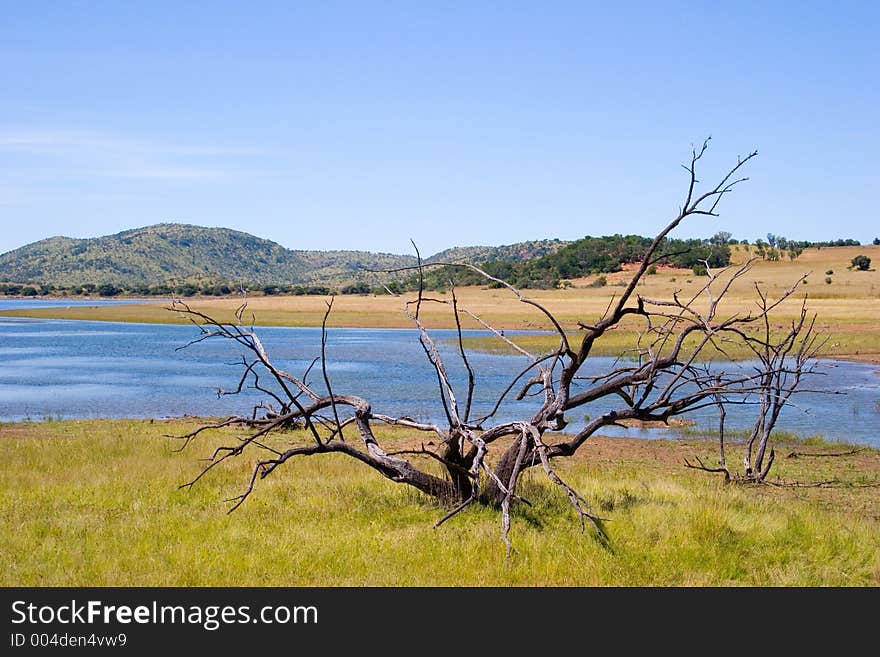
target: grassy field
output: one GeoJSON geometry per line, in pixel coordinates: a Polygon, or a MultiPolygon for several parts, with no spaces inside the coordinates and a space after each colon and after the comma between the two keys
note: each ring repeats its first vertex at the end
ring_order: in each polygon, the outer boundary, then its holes
{"type": "MultiPolygon", "coordinates": [[[[488,585],[880,586],[880,488],[874,486],[829,488],[739,487],[682,466],[685,456],[714,457],[714,444],[691,437],[673,441],[596,438],[575,458],[559,465],[559,472],[584,493],[609,523],[611,550],[579,531],[567,501],[539,472],[530,473],[522,492],[535,506],[515,509],[512,536],[516,551],[506,563],[497,513],[484,509],[469,509],[436,531],[432,525],[444,512],[426,497],[383,479],[357,462],[327,456],[293,462],[262,483],[241,509],[227,516],[225,499],[241,492],[249,466],[243,461],[218,470],[190,491],[177,486],[195,476],[215,439],[195,444],[183,453],[173,453],[176,442],[162,436],[194,426],[191,421],[94,420],[0,425],[0,553],[2,586],[85,586],[168,585],[172,586],[313,585],[341,586],[488,585]]],[[[816,452],[841,449],[837,446],[778,446],[778,476],[802,481],[837,480],[855,485],[880,482],[880,452],[872,449],[837,458],[783,457],[793,449],[816,452]]],[[[410,437],[400,431],[385,438],[393,445],[407,445],[410,437]]],[[[299,435],[287,434],[284,442],[300,440],[299,435]]]]}
{"type": "MultiPolygon", "coordinates": [[[[775,298],[803,274],[810,273],[806,284],[796,298],[809,295],[809,308],[818,314],[818,328],[830,336],[825,352],[828,357],[852,357],[880,362],[880,273],[846,270],[853,256],[863,253],[880,265],[880,246],[807,249],[796,261],[757,261],[747,276],[733,285],[722,308],[723,315],[754,311],[756,282],[775,298]]],[[[528,296],[545,305],[560,321],[565,330],[577,334],[577,321],[595,322],[628,276],[627,271],[606,275],[606,287],[590,287],[595,277],[573,281],[567,289],[527,291],[528,296]]],[[[500,329],[546,330],[550,326],[537,310],[519,302],[506,290],[471,287],[457,290],[458,302],[500,329]]],[[[388,296],[351,296],[336,297],[329,325],[340,327],[412,327],[412,323],[402,311],[404,298],[388,296]]],[[[189,320],[167,310],[163,303],[114,306],[59,308],[39,308],[36,300],[30,310],[0,311],[0,315],[135,322],[182,323],[189,320]]],[[[326,307],[327,298],[310,296],[272,297],[257,296],[249,299],[247,316],[257,325],[320,326],[326,307]]],[[[683,298],[697,291],[705,281],[688,270],[660,269],[656,275],[646,276],[638,292],[650,298],[668,298],[679,289],[683,298]]],[[[633,345],[639,325],[631,322],[596,345],[596,354],[616,354],[633,345]]],[[[193,298],[187,301],[195,308],[230,321],[239,299],[193,298]]],[[[421,315],[429,327],[454,328],[454,318],[448,305],[424,304],[421,315]]],[[[538,336],[520,340],[525,346],[540,352],[553,347],[554,340],[538,336]]],[[[794,299],[774,316],[780,327],[800,310],[794,299]]],[[[483,350],[504,349],[500,342],[477,340],[470,345],[483,350]]],[[[741,245],[732,251],[733,260],[739,263],[754,254],[741,245]]],[[[450,300],[450,293],[433,293],[434,298],[450,300]]],[[[465,317],[464,326],[478,329],[478,324],[465,317]]]]}

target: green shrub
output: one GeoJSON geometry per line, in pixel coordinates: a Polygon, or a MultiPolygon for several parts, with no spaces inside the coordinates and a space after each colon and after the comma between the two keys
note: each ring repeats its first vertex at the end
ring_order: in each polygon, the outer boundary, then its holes
{"type": "Polygon", "coordinates": [[[851,265],[855,268],[860,271],[869,271],[871,263],[871,259],[864,255],[858,255],[851,260],[851,265]]]}

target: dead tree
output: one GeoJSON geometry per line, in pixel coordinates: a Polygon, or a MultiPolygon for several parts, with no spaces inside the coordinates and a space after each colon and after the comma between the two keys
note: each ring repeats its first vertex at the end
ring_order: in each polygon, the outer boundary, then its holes
{"type": "MultiPolygon", "coordinates": [[[[732,283],[745,275],[751,263],[710,275],[698,292],[684,297],[680,290],[669,299],[650,299],[635,293],[648,268],[668,257],[665,238],[687,218],[716,217],[720,201],[741,182],[740,171],[757,153],[740,158],[714,186],[698,191],[697,168],[709,142],[693,151],[687,166],[686,192],[679,213],[655,236],[625,288],[611,299],[603,315],[566,327],[548,309],[513,286],[472,265],[447,263],[470,268],[510,292],[512,300],[528,305],[558,339],[558,347],[545,354],[533,354],[458,302],[454,288],[449,298],[431,298],[421,286],[402,308],[417,329],[422,349],[436,376],[437,394],[444,410],[444,422],[417,421],[406,416],[392,417],[374,412],[369,401],[350,391],[335,390],[327,373],[326,326],[333,302],[328,303],[321,348],[311,366],[319,364],[326,391],[319,394],[307,381],[308,373],[299,377],[275,367],[255,331],[242,321],[243,306],[235,322],[225,323],[175,301],[173,309],[188,316],[202,331],[196,341],[219,338],[235,341],[247,353],[236,392],[249,385],[267,397],[249,416],[236,416],[181,436],[184,447],[203,432],[213,428],[236,426],[246,429],[236,443],[218,448],[189,487],[218,465],[247,453],[256,455],[245,490],[232,501],[231,511],[243,503],[260,481],[292,458],[334,453],[347,455],[396,483],[408,485],[448,505],[448,512],[436,521],[438,527],[472,504],[490,505],[499,508],[503,538],[509,549],[510,508],[523,501],[518,492],[523,473],[536,467],[569,499],[583,530],[588,521],[600,540],[606,537],[602,519],[595,514],[588,500],[566,483],[554,469],[554,460],[574,455],[599,430],[629,420],[659,422],[718,403],[748,403],[749,396],[766,394],[765,421],[760,430],[770,429],[787,397],[779,392],[786,365],[767,344],[764,352],[769,358],[763,371],[718,373],[705,366],[700,355],[707,349],[724,350],[726,342],[739,340],[759,349],[751,327],[769,322],[769,313],[792,294],[794,289],[750,314],[721,315],[720,304],[732,283]],[[487,413],[476,418],[472,408],[479,374],[472,368],[462,336],[462,321],[467,316],[523,357],[523,367],[487,413]],[[455,387],[421,310],[429,304],[446,306],[458,328],[457,354],[468,372],[466,385],[455,387]],[[612,331],[633,323],[640,328],[632,350],[601,375],[587,376],[582,372],[596,345],[612,331]],[[394,452],[383,449],[373,430],[377,424],[392,425],[432,437],[417,448],[394,452]],[[513,421],[496,421],[500,408],[529,394],[542,400],[535,414],[513,421]],[[265,443],[267,435],[296,423],[306,431],[308,443],[278,450],[265,443]],[[564,434],[567,412],[589,406],[608,405],[579,431],[564,434]]],[[[761,466],[768,433],[756,433],[753,469],[761,466]]]]}
{"type": "MultiPolygon", "coordinates": [[[[750,333],[741,330],[737,336],[755,357],[754,371],[757,385],[743,400],[756,406],[755,420],[745,446],[742,473],[731,472],[727,464],[724,440],[725,406],[727,402],[722,395],[716,395],[715,400],[719,410],[719,467],[709,467],[698,458],[695,463],[685,460],[688,467],[724,474],[725,480],[752,483],[764,483],[775,459],[775,452],[770,443],[771,436],[781,412],[796,392],[807,392],[801,385],[804,377],[816,373],[816,358],[827,340],[827,336],[820,336],[815,331],[816,315],[808,316],[805,296],[798,316],[784,331],[774,331],[770,321],[770,313],[781,303],[806,279],[804,275],[778,301],[771,301],[756,282],[755,286],[761,320],[758,330],[750,333]]],[[[814,390],[810,392],[836,393],[814,390]]]]}

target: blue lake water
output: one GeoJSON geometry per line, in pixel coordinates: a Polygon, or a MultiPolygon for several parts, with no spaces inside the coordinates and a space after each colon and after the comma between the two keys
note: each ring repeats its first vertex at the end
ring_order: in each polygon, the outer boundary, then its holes
{"type": "MultiPolygon", "coordinates": [[[[239,352],[230,340],[209,340],[181,350],[177,349],[199,335],[192,326],[53,320],[0,317],[0,421],[40,420],[54,418],[217,416],[248,412],[261,397],[251,390],[242,395],[217,397],[217,389],[234,389],[240,376],[239,352]]],[[[440,421],[444,414],[438,398],[436,376],[425,358],[415,330],[330,328],[328,336],[328,372],[334,392],[355,394],[372,401],[374,412],[440,421]]],[[[843,395],[807,393],[795,395],[796,407],[785,408],[777,429],[880,447],[880,367],[872,364],[823,361],[820,375],[807,378],[806,388],[842,391],[843,395]]],[[[299,376],[320,353],[320,328],[265,327],[257,330],[275,364],[299,376]]],[[[522,357],[473,353],[469,358],[478,374],[474,416],[486,413],[509,381],[528,363],[522,357]]],[[[432,334],[447,353],[446,363],[453,379],[463,383],[467,374],[452,348],[453,331],[437,331],[432,334]]],[[[607,428],[602,434],[651,438],[679,435],[673,430],[607,428]]],[[[755,407],[730,407],[727,427],[746,428],[754,419],[755,407]]],[[[539,402],[527,400],[510,404],[498,417],[502,421],[531,415],[539,402]]],[[[571,411],[569,431],[582,427],[584,414],[596,416],[608,408],[596,404],[571,411]]],[[[611,365],[611,358],[594,358],[584,373],[599,373],[611,365]]],[[[714,426],[716,415],[712,408],[691,416],[703,426],[714,426]]],[[[324,389],[319,366],[308,377],[318,392],[324,389]]],[[[464,388],[460,386],[459,399],[463,400],[464,388]]],[[[726,364],[727,368],[749,366],[726,364]]]]}
{"type": "Polygon", "coordinates": [[[118,305],[123,304],[142,303],[146,300],[136,299],[94,299],[72,298],[45,298],[41,297],[25,298],[6,298],[0,297],[0,310],[30,309],[39,308],[62,307],[89,306],[118,305]]]}

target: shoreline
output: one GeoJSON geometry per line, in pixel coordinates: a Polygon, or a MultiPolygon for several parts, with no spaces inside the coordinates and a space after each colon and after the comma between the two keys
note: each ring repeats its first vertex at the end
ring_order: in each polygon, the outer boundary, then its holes
{"type": "MultiPolygon", "coordinates": [[[[702,446],[717,450],[718,438],[711,427],[699,428],[694,420],[678,419],[667,426],[657,423],[644,423],[634,420],[628,422],[627,427],[632,429],[666,431],[677,428],[681,430],[680,434],[636,435],[615,435],[600,433],[592,435],[585,444],[619,445],[644,445],[639,449],[649,449],[649,445],[666,451],[671,445],[685,447],[702,446]]],[[[50,429],[57,425],[74,427],[88,425],[122,425],[129,424],[158,426],[169,425],[206,426],[224,419],[229,416],[205,416],[184,414],[179,416],[145,417],[100,417],[96,416],[80,417],[47,416],[17,420],[0,420],[0,442],[5,438],[14,438],[16,433],[39,427],[50,429]]],[[[804,447],[831,450],[847,448],[880,453],[880,444],[835,439],[819,434],[802,434],[783,428],[777,428],[771,440],[777,447],[804,447]]],[[[725,444],[732,447],[740,447],[748,443],[748,437],[729,432],[725,436],[725,444]]],[[[575,434],[553,431],[550,436],[561,439],[570,438],[575,434]]],[[[398,429],[382,425],[380,431],[397,431],[398,429]]]]}

